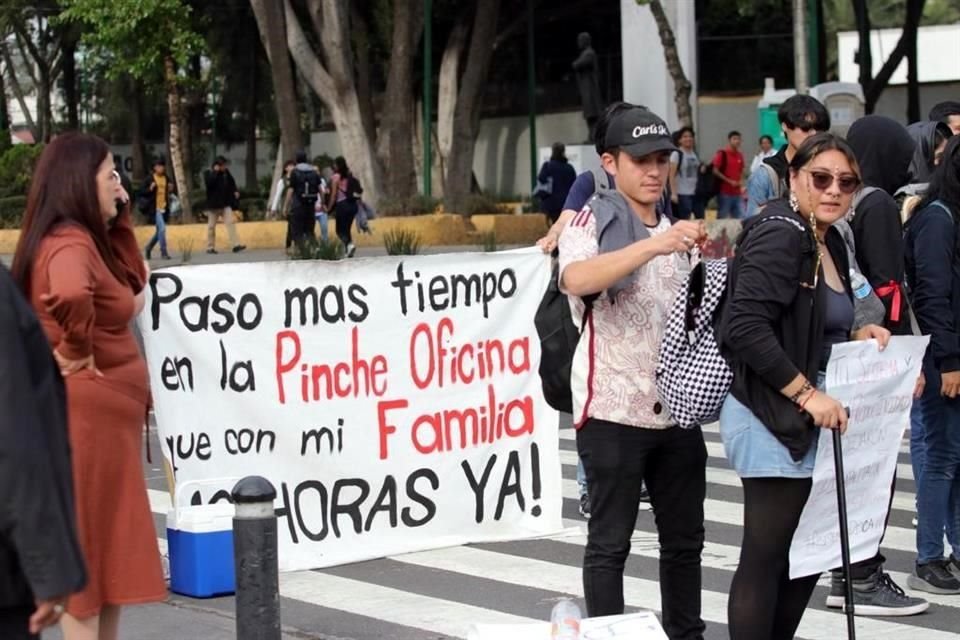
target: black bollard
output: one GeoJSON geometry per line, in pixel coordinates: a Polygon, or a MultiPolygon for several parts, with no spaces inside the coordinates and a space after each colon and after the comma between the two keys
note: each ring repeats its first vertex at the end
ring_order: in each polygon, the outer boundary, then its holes
{"type": "Polygon", "coordinates": [[[236,509],[233,521],[234,555],[236,590],[236,640],[281,640],[278,564],[277,520],[274,511],[275,489],[269,481],[259,476],[249,476],[240,480],[233,489],[232,496],[236,509]]]}

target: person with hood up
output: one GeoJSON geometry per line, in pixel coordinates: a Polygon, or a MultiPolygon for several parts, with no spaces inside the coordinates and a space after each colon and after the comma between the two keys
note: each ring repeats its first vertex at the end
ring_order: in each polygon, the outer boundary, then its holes
{"type": "Polygon", "coordinates": [[[940,594],[960,594],[960,541],[957,534],[957,497],[960,493],[960,341],[960,256],[957,250],[957,226],[960,219],[960,136],[953,136],[946,146],[942,160],[933,174],[928,192],[909,222],[905,236],[905,257],[907,280],[920,330],[932,339],[923,363],[927,386],[917,406],[924,431],[925,458],[917,483],[917,559],[914,573],[907,578],[912,588],[940,594]],[[944,558],[944,530],[953,552],[944,558]]]}
{"type": "Polygon", "coordinates": [[[906,128],[916,144],[914,157],[910,165],[910,182],[899,189],[894,196],[901,206],[901,217],[904,224],[927,191],[929,182],[935,168],[942,156],[947,142],[954,134],[947,124],[937,121],[915,122],[906,128]]]}
{"type": "MultiPolygon", "coordinates": [[[[848,133],[848,142],[856,154],[864,186],[854,198],[846,220],[850,231],[846,233],[847,246],[853,250],[855,264],[851,264],[851,282],[855,279],[852,271],[857,267],[870,286],[855,294],[858,301],[872,295],[869,288],[879,297],[883,307],[878,323],[895,335],[911,334],[906,295],[900,288],[904,278],[902,232],[898,207],[892,196],[909,178],[909,168],[914,156],[915,143],[903,126],[886,116],[869,115],[854,122],[848,133]]],[[[908,596],[883,569],[885,559],[879,552],[872,558],[851,565],[855,608],[856,614],[868,616],[898,616],[913,615],[924,611],[930,606],[925,600],[908,596]]],[[[844,603],[844,583],[841,571],[834,570],[826,606],[841,609],[844,603]]]]}

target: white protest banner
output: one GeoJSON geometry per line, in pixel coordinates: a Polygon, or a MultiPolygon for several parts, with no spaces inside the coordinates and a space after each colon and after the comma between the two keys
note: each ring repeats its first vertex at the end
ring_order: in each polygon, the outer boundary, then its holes
{"type": "MultiPolygon", "coordinates": [[[[582,619],[580,625],[580,640],[667,640],[667,636],[655,614],[649,611],[635,613],[582,619]]],[[[467,640],[550,640],[552,626],[548,621],[516,624],[477,624],[470,629],[467,640]]]]}
{"type": "MultiPolygon", "coordinates": [[[[827,393],[850,410],[847,430],[842,439],[851,563],[874,557],[878,549],[888,512],[890,493],[899,451],[913,402],[913,394],[928,341],[927,337],[892,337],[885,351],[879,351],[876,341],[859,341],[834,345],[827,371],[826,385],[827,393]]],[[[841,566],[841,550],[833,448],[831,430],[824,429],[820,431],[811,492],[794,535],[790,551],[790,578],[795,578],[815,574],[841,566]]]]}
{"type": "Polygon", "coordinates": [[[145,344],[162,449],[175,473],[178,502],[209,503],[225,499],[239,477],[261,474],[275,484],[282,570],[308,569],[445,546],[544,535],[562,529],[557,415],[543,400],[538,372],[540,349],[533,318],[550,276],[549,260],[538,250],[514,252],[392,257],[331,262],[279,262],[178,267],[152,273],[145,309],[139,320],[145,344]]]}

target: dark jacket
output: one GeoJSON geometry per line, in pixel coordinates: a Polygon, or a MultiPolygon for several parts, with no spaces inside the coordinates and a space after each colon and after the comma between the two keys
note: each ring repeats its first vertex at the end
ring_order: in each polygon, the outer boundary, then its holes
{"type": "Polygon", "coordinates": [[[575,169],[565,160],[561,161],[552,159],[543,164],[537,178],[539,182],[546,182],[550,180],[552,186],[551,193],[541,199],[544,211],[554,220],[558,218],[562,210],[568,194],[577,176],[575,169]]]}
{"type": "MultiPolygon", "coordinates": [[[[149,220],[154,220],[156,213],[156,191],[152,190],[152,186],[156,183],[155,174],[151,173],[145,182],[142,188],[141,196],[145,205],[143,212],[144,216],[149,220]]],[[[169,197],[173,192],[172,180],[167,175],[167,206],[164,212],[164,220],[168,222],[169,218],[170,203],[169,197]]]]}
{"type": "MultiPolygon", "coordinates": [[[[795,461],[803,458],[816,436],[816,429],[808,414],[800,412],[780,391],[801,372],[808,380],[816,381],[822,355],[827,288],[821,267],[817,276],[818,286],[813,290],[817,245],[807,221],[791,210],[785,199],[770,202],[759,215],[746,221],[738,241],[738,248],[728,280],[728,297],[717,333],[721,349],[735,374],[730,393],[754,413],[788,450],[795,461]],[[803,231],[787,221],[761,221],[772,215],[795,219],[803,226],[803,231]]],[[[834,228],[827,232],[826,242],[849,295],[847,254],[843,240],[834,228]]]]}
{"type": "Polygon", "coordinates": [[[957,227],[960,211],[944,208],[936,204],[931,204],[916,212],[910,219],[905,236],[905,252],[906,274],[918,323],[923,334],[930,335],[930,346],[927,355],[933,365],[943,373],[960,370],[960,280],[960,256],[957,251],[957,227]]]}
{"type": "Polygon", "coordinates": [[[49,599],[79,591],[87,580],[75,529],[71,466],[67,428],[65,388],[42,328],[5,268],[0,265],[0,353],[4,354],[0,371],[0,540],[0,609],[32,605],[35,599],[49,599]]]}
{"type": "Polygon", "coordinates": [[[934,170],[934,157],[937,137],[949,138],[953,135],[948,126],[942,122],[915,122],[905,129],[915,142],[915,151],[909,167],[909,184],[928,183],[934,170]]]}
{"type": "Polygon", "coordinates": [[[235,207],[237,203],[235,194],[238,190],[233,176],[226,169],[221,172],[211,170],[207,173],[206,180],[206,185],[207,207],[214,209],[221,209],[229,206],[235,207]]]}
{"type": "Polygon", "coordinates": [[[857,264],[886,307],[884,326],[895,334],[904,335],[911,333],[905,291],[894,292],[904,283],[902,227],[899,208],[892,195],[909,181],[911,164],[916,144],[904,127],[892,119],[881,116],[867,116],[856,121],[849,130],[848,141],[856,154],[864,185],[879,189],[864,197],[856,207],[855,214],[850,224],[854,234],[857,264]],[[895,311],[894,304],[898,299],[899,307],[895,311]]]}
{"type": "Polygon", "coordinates": [[[777,192],[784,198],[789,192],[789,186],[788,175],[789,163],[786,158],[786,151],[789,145],[783,145],[776,154],[763,160],[763,163],[768,165],[773,168],[780,180],[780,184],[777,192]]]}

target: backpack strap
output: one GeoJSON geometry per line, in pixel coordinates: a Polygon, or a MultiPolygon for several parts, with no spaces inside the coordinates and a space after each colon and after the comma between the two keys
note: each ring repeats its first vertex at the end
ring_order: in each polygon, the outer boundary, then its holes
{"type": "Polygon", "coordinates": [[[760,166],[767,174],[773,189],[773,196],[768,200],[775,200],[783,197],[783,183],[774,167],[764,162],[760,162],[760,166]]]}
{"type": "Polygon", "coordinates": [[[612,189],[609,182],[609,178],[605,170],[601,167],[595,167],[590,170],[594,178],[595,192],[608,191],[612,189]]]}

